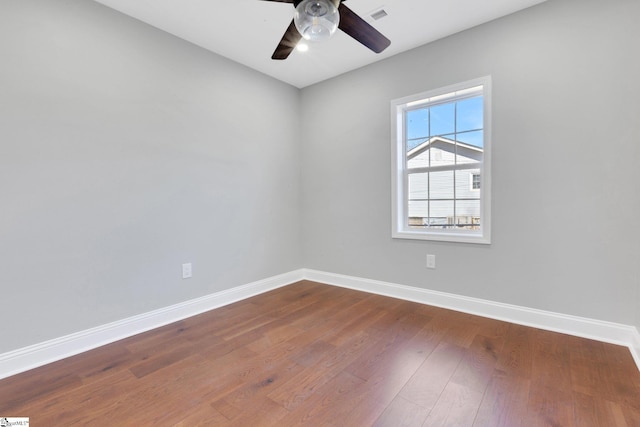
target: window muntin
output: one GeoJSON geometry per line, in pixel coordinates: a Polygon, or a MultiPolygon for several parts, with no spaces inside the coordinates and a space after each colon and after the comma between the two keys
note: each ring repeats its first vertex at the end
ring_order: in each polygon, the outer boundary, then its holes
{"type": "Polygon", "coordinates": [[[490,184],[489,180],[490,150],[490,78],[486,77],[469,82],[392,101],[393,191],[393,237],[483,243],[490,243],[490,184]]]}

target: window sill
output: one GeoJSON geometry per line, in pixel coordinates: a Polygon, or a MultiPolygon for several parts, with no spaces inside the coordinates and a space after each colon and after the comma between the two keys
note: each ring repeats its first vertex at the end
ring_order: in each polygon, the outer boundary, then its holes
{"type": "Polygon", "coordinates": [[[478,234],[467,234],[451,232],[440,232],[400,231],[394,231],[392,234],[392,238],[397,239],[421,240],[460,243],[485,244],[491,244],[491,241],[489,237],[478,234]]]}

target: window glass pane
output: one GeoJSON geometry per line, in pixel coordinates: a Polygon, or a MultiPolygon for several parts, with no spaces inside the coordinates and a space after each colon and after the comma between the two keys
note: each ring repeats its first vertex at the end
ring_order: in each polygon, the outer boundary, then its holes
{"type": "Polygon", "coordinates": [[[408,200],[422,199],[426,200],[428,197],[428,187],[429,173],[418,173],[414,174],[408,174],[408,200]]]}
{"type": "Polygon", "coordinates": [[[453,200],[449,200],[445,201],[430,201],[430,211],[429,226],[437,228],[443,228],[447,229],[449,225],[453,224],[454,210],[454,204],[453,200]]]}
{"type": "Polygon", "coordinates": [[[408,204],[409,220],[409,225],[417,225],[421,226],[427,224],[428,210],[428,201],[415,201],[409,200],[408,204]]]}
{"type": "Polygon", "coordinates": [[[409,152],[407,158],[407,168],[409,169],[421,167],[428,167],[430,160],[430,150],[426,149],[413,150],[413,152],[409,152]]]}
{"type": "Polygon", "coordinates": [[[449,104],[437,105],[430,108],[430,118],[431,122],[430,135],[433,136],[451,134],[455,132],[455,103],[447,103],[449,104]]]}
{"type": "Polygon", "coordinates": [[[431,144],[431,161],[430,166],[445,166],[454,165],[456,157],[455,154],[456,148],[455,146],[454,135],[444,135],[446,136],[434,138],[431,144]]]}
{"type": "Polygon", "coordinates": [[[461,143],[462,144],[458,144],[456,151],[457,152],[456,161],[457,164],[464,164],[481,163],[483,159],[483,149],[461,143]]]}
{"type": "Polygon", "coordinates": [[[407,140],[406,148],[407,152],[408,153],[417,148],[428,141],[428,139],[424,138],[416,138],[418,139],[407,140]]]}
{"type": "Polygon", "coordinates": [[[427,108],[423,108],[421,109],[411,110],[406,112],[407,151],[408,151],[419,145],[429,138],[429,113],[427,108]]]}
{"type": "Polygon", "coordinates": [[[475,131],[459,133],[456,135],[458,141],[467,144],[472,145],[476,147],[482,148],[484,146],[483,137],[483,131],[475,131]]]}
{"type": "Polygon", "coordinates": [[[456,198],[458,199],[479,198],[479,193],[477,189],[473,189],[473,176],[480,174],[479,169],[472,169],[470,170],[458,170],[455,172],[456,178],[456,198]]]}
{"type": "Polygon", "coordinates": [[[479,229],[480,223],[480,199],[475,200],[458,200],[456,203],[456,211],[457,219],[456,223],[466,229],[479,229]]]}
{"type": "Polygon", "coordinates": [[[430,173],[430,193],[429,195],[431,199],[454,199],[454,171],[439,171],[430,173]]]}
{"type": "Polygon", "coordinates": [[[483,98],[481,96],[467,99],[457,102],[456,133],[472,130],[483,129],[483,98]]]}

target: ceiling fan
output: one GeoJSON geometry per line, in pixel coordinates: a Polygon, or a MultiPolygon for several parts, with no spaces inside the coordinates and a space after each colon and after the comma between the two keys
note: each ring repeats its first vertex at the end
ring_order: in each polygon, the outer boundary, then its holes
{"type": "Polygon", "coordinates": [[[314,41],[328,39],[338,28],[368,48],[376,53],[380,53],[390,45],[390,40],[383,35],[345,5],[343,0],[263,0],[276,2],[291,3],[295,8],[294,18],[271,57],[275,60],[285,60],[295,48],[301,38],[314,41]]]}

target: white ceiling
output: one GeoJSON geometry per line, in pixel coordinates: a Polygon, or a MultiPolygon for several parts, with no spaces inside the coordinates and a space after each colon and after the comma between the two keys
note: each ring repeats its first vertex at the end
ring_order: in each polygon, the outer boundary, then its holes
{"type": "Polygon", "coordinates": [[[328,42],[311,44],[309,51],[304,53],[295,51],[285,61],[274,61],[270,57],[292,19],[294,9],[291,4],[259,0],[95,0],[105,5],[197,45],[297,87],[301,88],[475,26],[543,2],[543,0],[349,0],[347,6],[392,41],[390,47],[380,54],[375,54],[339,30],[328,42]],[[369,15],[383,8],[389,15],[376,21],[369,15]]]}

